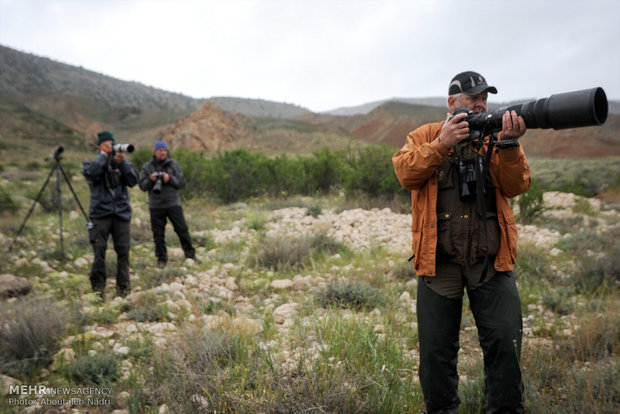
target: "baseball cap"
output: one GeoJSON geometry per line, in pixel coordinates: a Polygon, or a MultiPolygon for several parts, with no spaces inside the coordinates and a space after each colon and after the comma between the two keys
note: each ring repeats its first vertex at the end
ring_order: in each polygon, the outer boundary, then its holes
{"type": "Polygon", "coordinates": [[[473,71],[467,71],[458,74],[453,78],[449,86],[449,91],[448,95],[454,95],[460,93],[464,93],[468,95],[476,95],[486,91],[495,94],[497,93],[497,89],[493,86],[489,86],[483,76],[473,71]]]}

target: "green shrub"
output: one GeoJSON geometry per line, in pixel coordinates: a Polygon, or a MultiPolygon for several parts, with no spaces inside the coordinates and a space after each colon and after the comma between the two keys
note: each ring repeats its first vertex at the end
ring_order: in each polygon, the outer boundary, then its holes
{"type": "Polygon", "coordinates": [[[153,156],[153,152],[152,148],[148,147],[145,147],[137,149],[128,157],[134,166],[138,173],[140,173],[143,166],[151,160],[153,156]]]}
{"type": "Polygon", "coordinates": [[[541,185],[533,179],[531,185],[527,192],[520,195],[518,199],[519,213],[518,217],[520,222],[526,224],[533,223],[539,218],[540,218],[545,209],[543,198],[543,191],[541,185]]]}
{"type": "Polygon", "coordinates": [[[92,355],[81,355],[69,364],[68,371],[71,378],[81,384],[88,385],[107,385],[117,380],[118,376],[118,367],[119,365],[117,357],[110,352],[105,352],[92,355]]]}
{"type": "Polygon", "coordinates": [[[290,158],[287,154],[282,154],[274,158],[259,158],[260,163],[257,171],[263,171],[264,175],[255,178],[256,186],[262,189],[259,193],[264,193],[274,197],[280,197],[302,193],[306,182],[306,172],[302,163],[297,159],[290,158]],[[262,183],[259,179],[262,178],[262,183]]]}
{"type": "Polygon", "coordinates": [[[322,214],[322,209],[320,205],[316,204],[314,204],[309,206],[308,206],[306,210],[306,215],[311,216],[316,218],[317,217],[322,214]]]}
{"type": "Polygon", "coordinates": [[[367,283],[362,281],[338,281],[330,284],[323,289],[316,293],[315,298],[319,305],[326,308],[332,306],[343,308],[348,308],[357,310],[364,309],[372,309],[380,307],[387,301],[383,292],[367,283]]]}
{"type": "MultiPolygon", "coordinates": [[[[170,341],[169,346],[155,352],[153,359],[153,373],[148,377],[144,390],[148,405],[156,406],[164,403],[174,412],[182,413],[205,412],[233,412],[234,398],[228,392],[233,386],[230,380],[232,368],[240,369],[249,351],[241,339],[225,333],[187,325],[181,329],[177,338],[170,341]]],[[[234,387],[244,387],[242,382],[234,387]]]]}
{"type": "Polygon", "coordinates": [[[147,322],[166,321],[168,317],[168,307],[164,304],[160,304],[157,296],[151,292],[145,292],[134,301],[134,307],[127,314],[128,318],[140,322],[147,322]]]}
{"type": "Polygon", "coordinates": [[[19,205],[12,198],[10,194],[4,187],[0,186],[0,213],[7,212],[11,213],[15,213],[19,209],[19,205]]]}
{"type": "Polygon", "coordinates": [[[318,253],[335,254],[346,250],[346,246],[341,242],[330,236],[324,233],[318,233],[311,237],[310,242],[311,248],[318,253]]]}
{"type": "Polygon", "coordinates": [[[255,258],[257,266],[258,265],[275,271],[301,267],[305,261],[309,258],[311,252],[312,242],[309,238],[269,238],[263,242],[255,258]]]}
{"type": "Polygon", "coordinates": [[[180,191],[181,198],[185,200],[197,197],[202,196],[210,190],[209,184],[205,175],[208,164],[213,161],[206,159],[204,153],[190,150],[186,148],[179,148],[170,155],[180,165],[184,172],[184,176],[186,185],[184,189],[180,191]]]}
{"type": "Polygon", "coordinates": [[[265,156],[263,155],[254,155],[243,149],[239,149],[231,151],[223,152],[218,152],[217,156],[209,160],[206,166],[203,177],[210,191],[224,203],[233,203],[237,201],[260,195],[264,188],[261,188],[261,182],[267,174],[265,156]]]}
{"type": "Polygon", "coordinates": [[[59,342],[69,322],[68,312],[50,300],[46,299],[20,299],[13,302],[0,304],[0,319],[2,323],[2,329],[0,329],[0,365],[5,373],[16,375],[31,375],[38,369],[46,366],[52,362],[52,356],[60,349],[59,342]]]}
{"type": "Polygon", "coordinates": [[[303,193],[309,195],[316,193],[326,194],[334,187],[338,185],[340,181],[342,172],[342,166],[344,159],[344,152],[340,151],[333,152],[324,146],[321,150],[314,152],[312,157],[298,157],[304,168],[306,181],[304,187],[303,193]]]}
{"type": "Polygon", "coordinates": [[[401,263],[392,273],[395,278],[401,280],[410,280],[416,276],[413,266],[412,262],[401,263]]]}
{"type": "Polygon", "coordinates": [[[370,146],[359,149],[356,153],[350,153],[347,162],[347,168],[344,173],[343,182],[343,186],[350,195],[360,191],[372,197],[386,196],[393,197],[398,194],[403,195],[410,194],[402,188],[395,174],[391,158],[394,152],[393,148],[386,145],[370,146]]]}
{"type": "Polygon", "coordinates": [[[554,190],[567,193],[573,193],[580,196],[588,197],[592,197],[596,196],[599,192],[599,188],[600,184],[596,178],[590,179],[578,178],[571,181],[567,181],[560,185],[554,188],[554,190]]]}

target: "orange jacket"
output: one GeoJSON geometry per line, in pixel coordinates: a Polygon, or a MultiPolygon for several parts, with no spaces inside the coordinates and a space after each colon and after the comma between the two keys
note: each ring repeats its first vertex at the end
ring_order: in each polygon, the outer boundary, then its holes
{"type": "MultiPolygon", "coordinates": [[[[412,224],[414,267],[416,274],[422,276],[435,276],[435,265],[437,241],[437,223],[436,208],[438,192],[436,171],[450,150],[437,140],[444,122],[425,124],[409,134],[405,144],[392,158],[395,172],[402,186],[412,192],[412,224]]],[[[494,149],[489,167],[496,194],[497,215],[500,231],[500,247],[494,264],[497,271],[511,271],[516,260],[518,233],[514,215],[507,199],[527,191],[531,183],[529,166],[521,146],[515,149],[494,149]]]]}

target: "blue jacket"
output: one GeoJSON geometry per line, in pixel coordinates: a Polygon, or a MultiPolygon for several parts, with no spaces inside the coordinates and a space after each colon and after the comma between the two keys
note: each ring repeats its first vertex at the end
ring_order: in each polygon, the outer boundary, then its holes
{"type": "Polygon", "coordinates": [[[138,175],[132,163],[126,160],[120,163],[117,162],[114,157],[109,157],[101,151],[97,156],[94,161],[84,163],[82,169],[82,174],[84,175],[89,186],[91,195],[90,199],[89,218],[103,218],[111,216],[115,216],[122,220],[127,221],[131,219],[131,211],[130,199],[127,187],[133,187],[138,181],[138,175]],[[117,185],[114,185],[115,180],[117,185]]]}

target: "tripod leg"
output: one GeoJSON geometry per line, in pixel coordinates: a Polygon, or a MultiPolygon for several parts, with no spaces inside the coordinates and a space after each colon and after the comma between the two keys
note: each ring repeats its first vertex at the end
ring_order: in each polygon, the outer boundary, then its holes
{"type": "Polygon", "coordinates": [[[88,217],[78,197],[75,192],[73,187],[62,166],[59,162],[58,167],[62,173],[65,179],[65,180],[69,187],[72,193],[74,198],[77,203],[87,222],[89,221],[88,217]]]}
{"type": "Polygon", "coordinates": [[[10,252],[16,243],[18,237],[19,237],[25,226],[27,221],[34,210],[35,206],[40,199],[52,175],[56,169],[56,166],[53,166],[50,171],[45,181],[36,197],[27,214],[24,220],[20,226],[15,237],[13,241],[9,246],[8,251],[10,252]]]}
{"type": "Polygon", "coordinates": [[[61,258],[64,259],[64,250],[63,229],[62,206],[62,195],[60,177],[59,161],[57,161],[56,170],[57,187],[58,203],[59,225],[60,250],[61,254],[61,258]]]}

